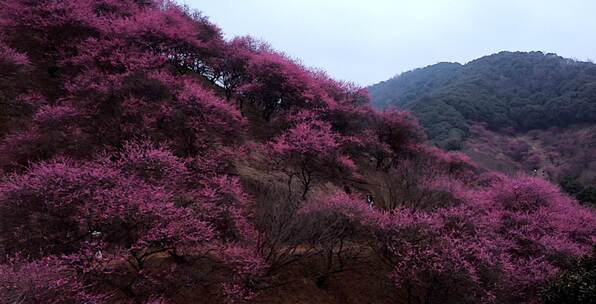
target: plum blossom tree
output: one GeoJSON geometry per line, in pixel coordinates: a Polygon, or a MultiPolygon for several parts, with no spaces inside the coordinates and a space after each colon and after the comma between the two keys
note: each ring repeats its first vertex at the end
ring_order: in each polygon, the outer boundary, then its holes
{"type": "Polygon", "coordinates": [[[6,129],[13,127],[19,120],[26,117],[31,111],[28,106],[24,103],[19,102],[19,96],[27,93],[27,88],[24,84],[25,79],[30,76],[31,67],[30,62],[26,55],[11,48],[4,43],[0,36],[0,68],[4,71],[2,77],[0,77],[0,108],[0,134],[4,133],[6,129]]]}
{"type": "Polygon", "coordinates": [[[386,219],[382,218],[379,232],[385,253],[396,266],[395,278],[398,286],[404,288],[410,303],[431,303],[448,299],[459,302],[499,301],[509,303],[531,302],[538,298],[539,286],[544,286],[553,276],[576,258],[590,254],[593,245],[594,225],[581,223],[594,223],[594,214],[563,195],[552,184],[537,178],[524,177],[514,178],[502,176],[495,179],[485,188],[479,191],[469,190],[462,196],[458,205],[427,211],[413,211],[408,208],[400,208],[386,219]]]}
{"type": "Polygon", "coordinates": [[[305,242],[310,250],[309,254],[320,256],[321,263],[319,267],[316,282],[319,286],[326,284],[331,274],[343,271],[350,265],[357,263],[365,255],[367,242],[374,237],[372,226],[375,217],[374,212],[365,202],[364,198],[347,194],[341,191],[337,191],[330,194],[317,193],[314,197],[305,203],[298,212],[303,227],[305,242]]]}
{"type": "Polygon", "coordinates": [[[350,158],[341,153],[342,138],[336,133],[331,130],[331,126],[327,123],[317,120],[306,122],[300,122],[277,137],[268,144],[278,166],[288,177],[288,186],[291,194],[291,186],[294,178],[297,178],[302,187],[301,196],[304,199],[312,187],[313,181],[318,177],[327,177],[339,174],[345,176],[349,175],[354,166],[350,158]]]}
{"type": "Polygon", "coordinates": [[[422,141],[423,136],[416,120],[407,112],[399,111],[394,109],[390,109],[380,114],[374,126],[375,130],[379,137],[380,141],[390,146],[390,147],[394,153],[399,153],[408,149],[410,145],[422,141]]]}
{"type": "Polygon", "coordinates": [[[485,250],[490,250],[489,243],[485,240],[474,238],[466,239],[443,230],[444,221],[435,214],[413,213],[406,209],[401,209],[385,220],[379,232],[384,241],[382,250],[390,263],[395,267],[392,277],[397,287],[403,290],[403,295],[407,303],[477,303],[488,295],[484,289],[480,270],[490,262],[490,257],[486,255],[485,250]]]}
{"type": "Polygon", "coordinates": [[[268,120],[274,113],[278,111],[295,107],[302,107],[312,101],[313,97],[311,93],[311,83],[312,79],[306,69],[281,54],[276,52],[265,46],[262,46],[249,62],[247,72],[251,80],[243,84],[239,89],[242,100],[247,100],[256,105],[261,112],[263,117],[268,120]]]}
{"type": "Polygon", "coordinates": [[[243,84],[249,81],[248,68],[250,60],[255,56],[255,52],[259,49],[258,42],[250,37],[237,37],[228,42],[223,52],[223,55],[214,62],[214,68],[218,77],[215,79],[215,83],[221,85],[225,93],[226,99],[229,100],[238,92],[238,88],[243,84]]]}
{"type": "Polygon", "coordinates": [[[242,263],[250,263],[255,265],[237,274],[231,281],[222,280],[221,284],[234,284],[232,297],[250,295],[247,277],[257,277],[264,267],[250,243],[256,233],[246,218],[247,197],[235,180],[224,176],[213,179],[198,181],[203,187],[193,189],[184,187],[197,179],[185,162],[168,151],[145,142],[126,144],[123,152],[96,163],[80,163],[64,160],[38,164],[22,175],[16,175],[0,185],[0,207],[2,218],[0,233],[3,241],[1,251],[10,256],[20,254],[33,258],[44,258],[59,254],[66,256],[68,271],[82,272],[81,281],[90,280],[94,285],[113,288],[127,297],[142,298],[158,293],[169,296],[184,285],[198,283],[182,266],[188,259],[207,258],[227,267],[244,267],[242,263]],[[161,255],[171,256],[175,264],[165,269],[151,267],[151,261],[161,255]],[[225,242],[232,242],[236,248],[235,253],[227,252],[225,242]],[[154,286],[159,281],[160,289],[154,286]]]}
{"type": "Polygon", "coordinates": [[[98,303],[104,301],[104,297],[91,294],[86,291],[83,285],[83,282],[77,279],[77,274],[61,260],[56,258],[49,257],[34,261],[29,262],[20,258],[14,258],[7,263],[0,266],[0,300],[5,303],[79,303],[83,302],[92,303],[98,303]]]}
{"type": "MultiPolygon", "coordinates": [[[[168,203],[169,198],[167,193],[160,193],[159,189],[149,187],[137,180],[120,176],[117,171],[109,168],[93,166],[78,166],[64,161],[37,165],[24,175],[16,177],[1,186],[2,213],[5,218],[2,225],[2,234],[6,237],[11,236],[10,242],[2,247],[8,253],[22,252],[32,256],[44,256],[59,253],[75,252],[94,231],[100,232],[115,243],[130,247],[141,242],[159,241],[161,233],[172,234],[166,230],[159,232],[156,227],[176,229],[174,223],[169,227],[164,217],[173,216],[180,210],[181,218],[189,218],[183,209],[178,210],[168,203]],[[67,185],[68,189],[62,189],[63,185],[67,185]]],[[[208,227],[196,222],[197,235],[209,236],[208,227]]],[[[188,233],[189,238],[193,239],[193,233],[188,233]]]]}

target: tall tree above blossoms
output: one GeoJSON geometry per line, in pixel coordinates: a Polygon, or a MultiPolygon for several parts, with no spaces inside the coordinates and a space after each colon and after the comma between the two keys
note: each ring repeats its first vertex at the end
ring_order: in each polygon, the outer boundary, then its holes
{"type": "Polygon", "coordinates": [[[258,49],[258,42],[250,37],[237,37],[228,42],[222,54],[214,63],[214,75],[217,76],[213,78],[214,83],[219,84],[223,89],[227,100],[231,100],[234,94],[238,93],[238,88],[243,84],[249,81],[248,67],[250,61],[253,57],[258,49]]]}

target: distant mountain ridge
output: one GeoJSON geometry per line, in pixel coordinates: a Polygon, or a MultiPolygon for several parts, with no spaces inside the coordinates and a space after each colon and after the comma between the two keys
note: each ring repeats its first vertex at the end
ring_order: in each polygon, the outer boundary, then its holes
{"type": "Polygon", "coordinates": [[[547,129],[551,127],[565,127],[576,124],[596,122],[596,64],[578,61],[540,52],[501,52],[474,60],[465,64],[444,62],[407,72],[369,87],[373,105],[380,108],[395,106],[407,109],[417,116],[426,129],[430,139],[440,146],[450,149],[459,149],[464,139],[469,136],[470,126],[473,122],[485,124],[492,131],[508,129],[516,131],[527,131],[535,129],[547,129]]]}

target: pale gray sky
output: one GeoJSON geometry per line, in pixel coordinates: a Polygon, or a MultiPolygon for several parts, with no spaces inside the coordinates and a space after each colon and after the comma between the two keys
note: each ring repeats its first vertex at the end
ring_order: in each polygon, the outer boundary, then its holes
{"type": "Polygon", "coordinates": [[[596,58],[596,0],[442,0],[259,0],[178,0],[202,12],[221,27],[226,37],[249,35],[269,42],[274,48],[302,61],[305,65],[323,69],[336,79],[348,80],[363,85],[369,85],[389,78],[401,72],[443,61],[465,62],[486,55],[504,50],[555,52],[562,56],[583,60],[596,58]]]}

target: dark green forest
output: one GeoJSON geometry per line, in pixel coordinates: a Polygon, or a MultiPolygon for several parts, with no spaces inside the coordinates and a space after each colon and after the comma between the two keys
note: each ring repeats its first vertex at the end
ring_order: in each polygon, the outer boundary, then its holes
{"type": "Polygon", "coordinates": [[[460,149],[463,140],[469,135],[470,124],[476,122],[485,124],[488,129],[495,131],[525,131],[555,127],[565,127],[576,124],[596,122],[596,64],[564,58],[551,53],[547,54],[540,52],[501,52],[474,60],[463,65],[458,63],[440,63],[401,74],[393,78],[369,87],[374,105],[380,108],[395,106],[410,110],[420,121],[425,128],[429,137],[435,144],[448,149],[460,149]]]}

